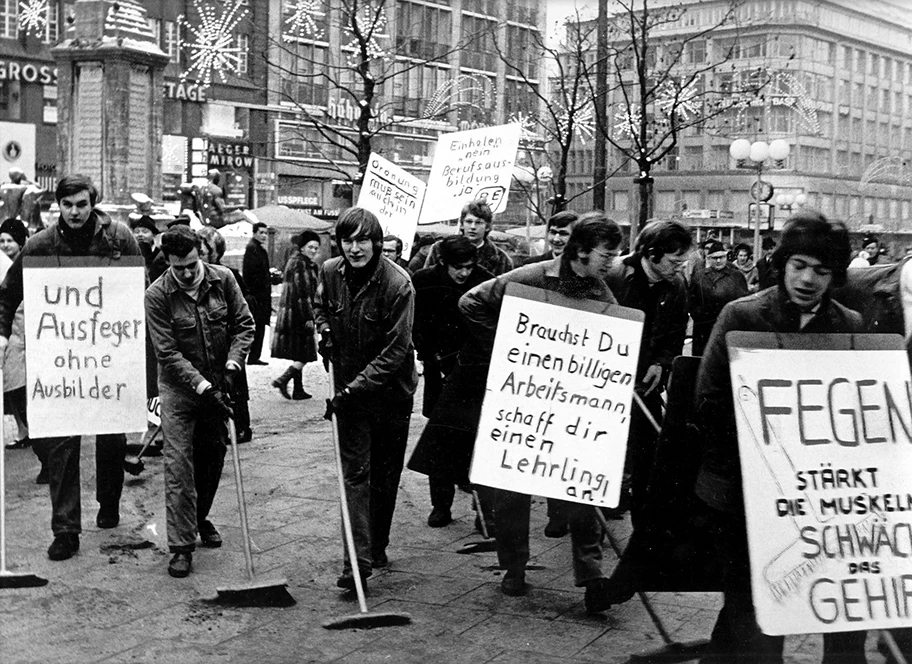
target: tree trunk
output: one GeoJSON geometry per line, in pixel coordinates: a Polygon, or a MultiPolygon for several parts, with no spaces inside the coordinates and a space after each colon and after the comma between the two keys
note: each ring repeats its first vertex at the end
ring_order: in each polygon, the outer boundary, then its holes
{"type": "Polygon", "coordinates": [[[634,183],[638,186],[637,207],[636,214],[631,217],[630,240],[631,249],[634,246],[639,230],[645,226],[648,220],[653,217],[654,209],[654,180],[649,174],[648,165],[645,169],[641,167],[640,171],[643,175],[634,179],[634,183]]]}

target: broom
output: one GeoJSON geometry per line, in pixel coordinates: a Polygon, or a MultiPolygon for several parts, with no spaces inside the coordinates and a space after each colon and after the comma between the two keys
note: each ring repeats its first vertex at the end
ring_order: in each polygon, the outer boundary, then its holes
{"type": "MultiPolygon", "coordinates": [[[[0,589],[38,587],[46,585],[48,580],[29,573],[15,573],[7,570],[6,565],[5,491],[5,449],[3,430],[3,422],[4,416],[2,396],[0,396],[0,589]]],[[[3,394],[3,372],[0,368],[0,395],[3,394]]]]}
{"type": "Polygon", "coordinates": [[[293,605],[297,602],[286,589],[288,583],[286,579],[256,580],[254,570],[248,528],[246,507],[237,444],[236,426],[233,420],[229,418],[228,423],[236,488],[247,574],[247,582],[215,589],[218,596],[216,601],[237,606],[262,606],[285,607],[293,605]]]}
{"type": "MultiPolygon", "coordinates": [[[[341,509],[345,539],[360,609],[360,613],[343,616],[325,621],[322,626],[327,629],[368,628],[411,624],[410,614],[392,612],[368,613],[353,536],[346,494],[339,441],[338,426],[335,412],[331,412],[331,426],[340,496],[341,509]]],[[[332,361],[327,363],[329,379],[330,394],[334,394],[335,387],[332,361]]]]}

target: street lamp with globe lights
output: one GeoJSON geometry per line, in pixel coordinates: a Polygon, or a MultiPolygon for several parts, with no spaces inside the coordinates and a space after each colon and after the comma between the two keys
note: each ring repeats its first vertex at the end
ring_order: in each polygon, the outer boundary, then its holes
{"type": "Polygon", "coordinates": [[[759,257],[761,248],[760,233],[760,203],[770,200],[773,194],[773,189],[771,185],[762,181],[761,177],[764,167],[771,168],[782,168],[790,153],[790,145],[784,139],[777,139],[768,143],[764,141],[756,141],[752,143],[746,139],[736,139],[730,146],[730,154],[736,161],[737,167],[751,169],[757,171],[757,178],[751,189],[751,195],[755,202],[754,249],[754,255],[759,257]]]}
{"type": "Polygon", "coordinates": [[[791,211],[794,208],[800,208],[806,205],[808,201],[807,195],[803,193],[793,194],[784,194],[777,194],[775,201],[777,206],[783,209],[791,211]]]}

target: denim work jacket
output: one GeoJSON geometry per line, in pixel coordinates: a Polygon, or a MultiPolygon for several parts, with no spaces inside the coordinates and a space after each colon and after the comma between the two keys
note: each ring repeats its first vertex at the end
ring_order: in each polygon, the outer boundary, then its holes
{"type": "Polygon", "coordinates": [[[333,361],[335,388],[338,392],[347,386],[362,405],[400,402],[412,397],[417,387],[417,375],[414,363],[414,348],[412,339],[415,293],[407,272],[385,258],[379,259],[374,274],[356,294],[350,291],[345,275],[350,268],[342,256],[325,261],[322,266],[314,309],[317,330],[321,332],[330,329],[333,340],[333,361]]]}
{"type": "Polygon", "coordinates": [[[219,389],[223,388],[226,361],[232,360],[242,367],[254,335],[254,323],[249,309],[235,278],[227,268],[204,263],[205,274],[196,302],[180,288],[170,270],[166,272],[146,290],[145,303],[148,327],[159,365],[159,383],[195,392],[205,378],[219,389]]]}

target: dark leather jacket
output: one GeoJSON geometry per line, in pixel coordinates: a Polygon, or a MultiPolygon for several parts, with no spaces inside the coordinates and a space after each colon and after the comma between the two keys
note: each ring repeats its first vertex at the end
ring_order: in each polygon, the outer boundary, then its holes
{"type": "Polygon", "coordinates": [[[338,392],[347,386],[362,405],[397,402],[411,398],[417,386],[412,338],[415,292],[407,272],[390,261],[382,259],[377,262],[375,271],[364,285],[355,293],[350,291],[345,272],[351,269],[342,256],[326,260],[321,269],[314,309],[317,331],[331,330],[334,345],[333,358],[335,387],[338,392]]]}

